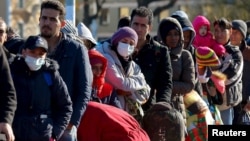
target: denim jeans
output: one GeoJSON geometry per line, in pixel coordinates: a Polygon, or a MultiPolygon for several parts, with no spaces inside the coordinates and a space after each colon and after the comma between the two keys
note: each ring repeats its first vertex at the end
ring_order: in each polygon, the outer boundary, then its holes
{"type": "Polygon", "coordinates": [[[234,114],[233,107],[230,108],[225,110],[220,111],[221,117],[224,125],[232,125],[233,121],[234,114]]]}
{"type": "Polygon", "coordinates": [[[60,141],[77,141],[77,129],[74,125],[71,130],[68,130],[66,129],[63,134],[59,140],[60,141]]]}

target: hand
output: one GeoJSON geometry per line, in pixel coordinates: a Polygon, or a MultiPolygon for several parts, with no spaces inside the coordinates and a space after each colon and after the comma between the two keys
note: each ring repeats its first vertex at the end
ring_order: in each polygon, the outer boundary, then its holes
{"type": "Polygon", "coordinates": [[[203,75],[205,73],[206,69],[206,68],[207,67],[203,66],[198,65],[198,73],[199,75],[203,75]]]}
{"type": "Polygon", "coordinates": [[[246,111],[250,111],[250,101],[248,101],[246,105],[245,105],[243,109],[246,111]]]}
{"type": "Polygon", "coordinates": [[[14,141],[15,139],[12,129],[11,125],[7,123],[1,122],[0,125],[0,132],[4,133],[6,135],[7,141],[14,141]]]}

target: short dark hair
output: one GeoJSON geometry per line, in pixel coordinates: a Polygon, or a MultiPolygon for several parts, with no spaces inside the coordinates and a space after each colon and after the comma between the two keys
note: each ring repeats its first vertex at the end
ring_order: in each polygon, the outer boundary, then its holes
{"type": "Polygon", "coordinates": [[[123,16],[125,17],[121,17],[118,22],[117,29],[118,29],[125,26],[130,26],[130,17],[128,16],[123,16]]]}
{"type": "Polygon", "coordinates": [[[52,9],[57,10],[60,12],[60,20],[64,20],[65,19],[66,11],[64,5],[58,0],[46,0],[42,2],[41,7],[41,13],[43,9],[47,9],[48,8],[52,9]]]}
{"type": "Polygon", "coordinates": [[[225,19],[227,18],[222,17],[222,18],[215,20],[213,24],[215,28],[216,24],[217,25],[221,28],[224,29],[231,29],[232,27],[231,21],[230,23],[229,20],[225,19]]]}
{"type": "Polygon", "coordinates": [[[144,6],[143,6],[133,9],[130,18],[131,16],[131,21],[133,20],[134,16],[137,16],[135,15],[142,17],[148,17],[149,21],[148,22],[149,25],[151,25],[153,21],[153,14],[152,10],[144,6]]]}

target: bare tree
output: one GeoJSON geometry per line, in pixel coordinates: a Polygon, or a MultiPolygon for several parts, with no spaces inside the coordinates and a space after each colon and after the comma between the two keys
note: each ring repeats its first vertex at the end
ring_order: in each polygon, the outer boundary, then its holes
{"type": "Polygon", "coordinates": [[[83,21],[86,26],[89,27],[90,23],[91,25],[92,20],[97,19],[100,15],[102,9],[102,5],[107,1],[105,0],[95,0],[96,5],[95,5],[97,10],[96,13],[95,12],[92,16],[89,12],[90,6],[91,3],[89,3],[94,1],[88,0],[84,0],[84,11],[83,15],[84,15],[83,21]]]}
{"type": "MultiPolygon", "coordinates": [[[[90,15],[89,10],[91,2],[93,2],[93,0],[83,0],[84,4],[84,17],[83,21],[86,25],[88,28],[92,21],[92,20],[97,18],[99,17],[102,10],[102,5],[107,1],[105,0],[94,0],[96,4],[97,11],[94,15],[90,15]]],[[[160,7],[157,7],[153,12],[155,16],[159,15],[162,11],[170,8],[174,6],[174,4],[178,1],[176,0],[169,0],[169,2],[167,4],[160,7]]],[[[165,1],[163,0],[137,0],[138,6],[138,7],[143,6],[148,7],[150,3],[160,1],[165,1]]]]}
{"type": "MultiPolygon", "coordinates": [[[[170,0],[168,1],[170,2],[165,5],[158,7],[153,11],[154,15],[159,15],[162,11],[170,8],[174,6],[174,4],[178,1],[176,0],[170,0]]],[[[153,2],[162,1],[164,0],[137,0],[138,6],[138,7],[143,6],[148,7],[149,4],[153,2]]]]}

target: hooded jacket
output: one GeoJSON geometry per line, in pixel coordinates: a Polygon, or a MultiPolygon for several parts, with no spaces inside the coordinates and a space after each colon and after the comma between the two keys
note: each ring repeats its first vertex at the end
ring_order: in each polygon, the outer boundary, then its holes
{"type": "MultiPolygon", "coordinates": [[[[196,35],[195,31],[191,22],[189,19],[182,17],[176,15],[175,17],[174,15],[175,20],[176,18],[180,24],[184,33],[184,31],[189,31],[191,32],[191,36],[188,44],[184,49],[188,50],[191,54],[192,55],[195,67],[196,67],[195,49],[193,45],[192,44],[194,39],[196,35]]],[[[202,87],[200,81],[198,81],[197,73],[195,73],[195,89],[201,96],[203,92],[202,91],[202,87]]]]}
{"type": "Polygon", "coordinates": [[[196,35],[196,33],[192,24],[190,20],[186,18],[182,17],[172,17],[176,19],[177,19],[180,24],[182,28],[183,33],[185,31],[190,31],[191,33],[191,37],[189,43],[186,48],[183,49],[189,50],[191,54],[193,54],[191,49],[194,48],[192,45],[194,39],[196,35]]]}
{"type": "Polygon", "coordinates": [[[171,61],[173,73],[172,81],[173,81],[172,97],[172,101],[173,101],[177,100],[175,98],[176,96],[180,96],[180,102],[177,102],[176,108],[183,114],[185,120],[185,110],[183,100],[183,95],[188,93],[192,90],[194,89],[195,77],[194,63],[191,55],[188,51],[183,49],[183,41],[184,39],[182,30],[181,26],[177,20],[171,17],[167,17],[169,18],[162,19],[162,20],[159,25],[158,32],[158,36],[160,40],[163,44],[167,46],[165,39],[166,39],[167,33],[172,29],[168,29],[168,31],[164,30],[169,25],[176,25],[172,27],[177,27],[177,31],[178,30],[180,35],[180,39],[179,43],[176,47],[172,48],[169,48],[170,52],[171,61]]]}
{"type": "Polygon", "coordinates": [[[31,71],[25,62],[24,57],[20,56],[16,56],[13,61],[10,65],[13,79],[16,90],[17,100],[18,105],[17,106],[13,123],[13,130],[17,139],[32,140],[36,140],[42,138],[51,137],[51,133],[54,138],[59,139],[70,120],[72,112],[72,103],[69,95],[68,90],[66,85],[59,74],[58,69],[58,65],[54,60],[47,59],[44,65],[37,71],[31,71]],[[48,128],[39,128],[44,132],[36,136],[29,131],[34,128],[28,127],[33,123],[32,120],[33,117],[41,117],[41,115],[46,115],[46,121],[44,123],[48,128]],[[44,75],[47,73],[49,75],[50,85],[44,75]],[[29,125],[23,125],[27,122],[30,122],[29,125]],[[53,129],[48,127],[53,127],[53,129]],[[28,128],[32,128],[28,130],[28,128]]]}
{"type": "Polygon", "coordinates": [[[86,25],[81,22],[77,25],[78,32],[78,36],[84,39],[86,39],[90,41],[95,45],[97,45],[97,42],[94,38],[91,32],[87,26],[86,28],[86,25]]]}
{"type": "Polygon", "coordinates": [[[121,103],[122,108],[126,111],[130,113],[131,113],[131,108],[127,105],[129,104],[128,99],[132,100],[132,101],[140,104],[144,104],[148,99],[150,92],[150,88],[148,84],[147,84],[144,76],[140,68],[134,61],[130,61],[127,65],[127,71],[123,68],[122,63],[119,59],[117,53],[111,48],[115,46],[113,46],[106,42],[100,46],[96,49],[106,57],[108,61],[107,73],[105,77],[106,81],[111,84],[114,88],[115,89],[117,89],[131,93],[131,95],[118,95],[118,98],[121,103]]]}
{"type": "Polygon", "coordinates": [[[96,97],[97,98],[100,100],[99,102],[115,106],[119,108],[121,108],[121,106],[116,94],[113,88],[113,86],[106,82],[105,81],[105,77],[107,69],[107,65],[108,63],[106,58],[100,53],[96,50],[92,49],[88,51],[90,62],[95,59],[101,60],[102,64],[103,64],[102,71],[100,75],[101,76],[94,76],[93,80],[92,89],[92,99],[93,101],[96,97]]]}
{"type": "Polygon", "coordinates": [[[97,51],[95,50],[90,50],[88,51],[90,62],[92,61],[90,60],[97,59],[101,60],[102,64],[103,64],[102,71],[100,75],[101,76],[94,76],[93,81],[92,88],[95,88],[97,91],[97,95],[99,98],[103,98],[107,96],[110,96],[112,91],[113,87],[107,83],[106,88],[104,88],[105,82],[105,78],[107,67],[107,59],[101,54],[97,51]]]}

